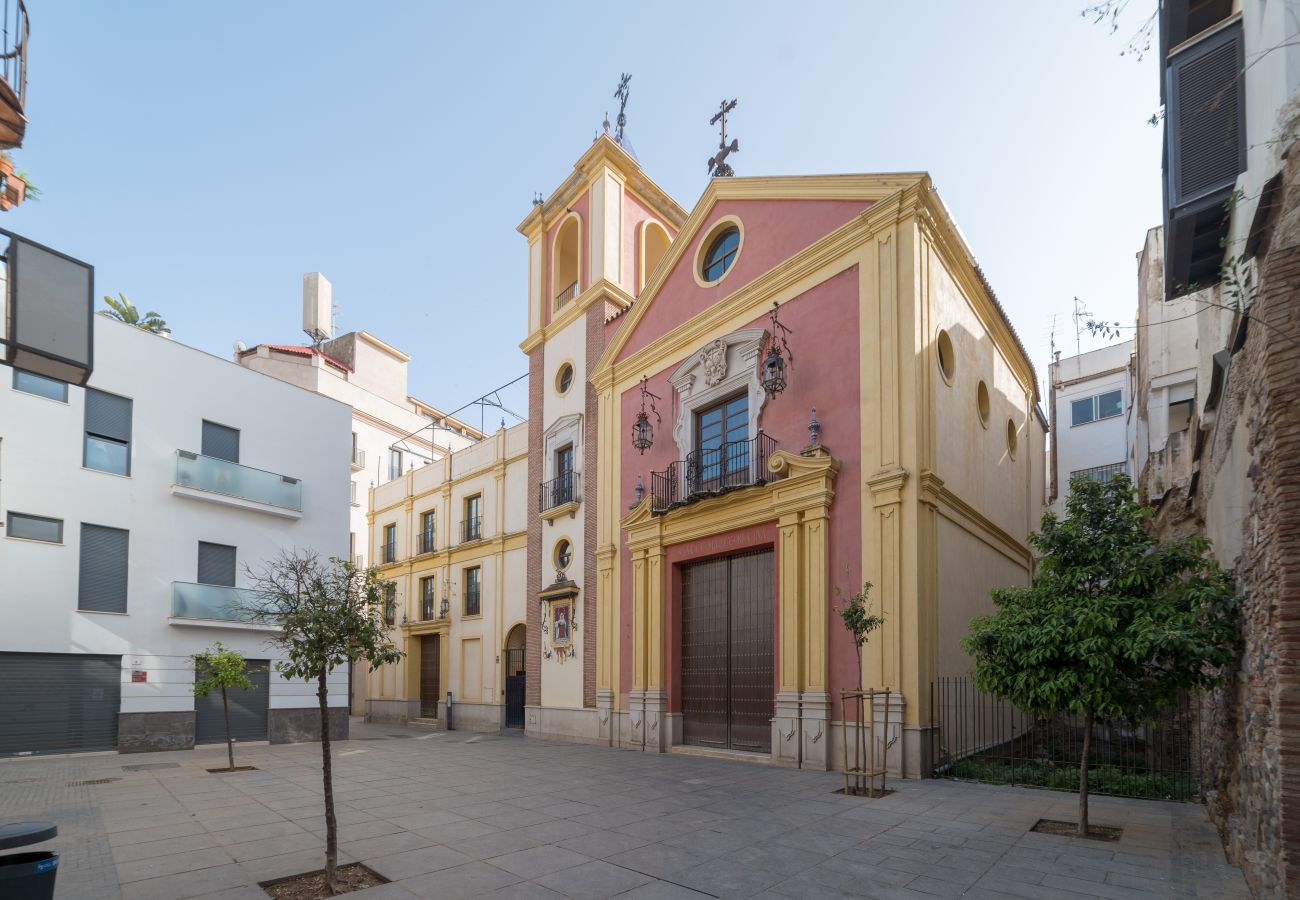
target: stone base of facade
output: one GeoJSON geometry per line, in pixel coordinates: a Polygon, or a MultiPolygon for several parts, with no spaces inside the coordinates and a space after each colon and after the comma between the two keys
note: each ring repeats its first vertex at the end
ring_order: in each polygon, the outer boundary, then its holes
{"type": "Polygon", "coordinates": [[[412,719],[420,717],[420,700],[387,700],[367,699],[364,703],[364,713],[365,721],[370,723],[400,724],[405,725],[412,719]]]}
{"type": "MultiPolygon", "coordinates": [[[[452,730],[463,731],[494,732],[502,730],[505,726],[505,707],[501,704],[488,704],[453,700],[451,723],[452,730]]],[[[445,704],[439,704],[440,720],[445,722],[445,704]]]]}
{"type": "Polygon", "coordinates": [[[602,727],[599,709],[526,706],[525,711],[525,732],[526,736],[591,744],[608,743],[608,723],[602,727]]]}
{"type": "Polygon", "coordinates": [[[119,713],[117,747],[118,753],[134,753],[193,749],[195,744],[196,713],[192,710],[184,711],[119,713]]]}
{"type": "MultiPolygon", "coordinates": [[[[318,707],[269,709],[268,722],[268,732],[270,743],[277,744],[307,742],[317,742],[321,740],[320,713],[318,707]]],[[[347,707],[329,707],[329,736],[332,741],[347,740],[349,735],[349,717],[347,707]]]]}

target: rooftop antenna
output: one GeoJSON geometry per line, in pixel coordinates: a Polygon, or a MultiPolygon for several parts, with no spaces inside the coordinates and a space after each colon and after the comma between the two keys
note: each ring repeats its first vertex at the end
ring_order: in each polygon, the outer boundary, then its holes
{"type": "Polygon", "coordinates": [[[734,170],[726,161],[730,154],[738,152],[738,141],[733,139],[728,146],[727,137],[727,114],[737,106],[737,98],[730,101],[722,101],[718,111],[710,120],[711,125],[720,123],[720,140],[718,153],[708,160],[708,170],[713,177],[729,177],[734,175],[734,170]]]}
{"type": "Polygon", "coordinates": [[[1083,302],[1076,296],[1074,299],[1074,310],[1071,317],[1074,319],[1076,334],[1076,354],[1081,354],[1081,338],[1082,328],[1080,322],[1091,315],[1087,310],[1083,302]]]}
{"type": "MultiPolygon", "coordinates": [[[[630,92],[629,84],[632,76],[628,73],[622,73],[618,87],[613,95],[620,103],[617,120],[617,130],[614,137],[615,141],[622,145],[626,123],[625,110],[630,92]]],[[[606,121],[606,131],[608,131],[608,121],[606,121]]]]}

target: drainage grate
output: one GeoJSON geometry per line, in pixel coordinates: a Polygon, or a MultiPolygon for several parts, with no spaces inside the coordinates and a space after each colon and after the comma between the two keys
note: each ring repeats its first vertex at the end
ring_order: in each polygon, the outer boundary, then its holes
{"type": "Polygon", "coordinates": [[[2,782],[0,784],[12,784],[35,783],[44,780],[40,778],[22,778],[24,779],[19,779],[2,782]]]}
{"type": "Polygon", "coordinates": [[[127,765],[121,767],[124,772],[138,772],[178,768],[181,766],[177,763],[168,762],[164,763],[155,763],[127,765]]]}
{"type": "Polygon", "coordinates": [[[410,739],[412,736],[408,734],[388,734],[385,736],[389,738],[406,739],[410,739]]]}
{"type": "Polygon", "coordinates": [[[106,784],[121,780],[121,777],[108,777],[104,778],[83,780],[68,783],[64,786],[82,786],[106,784]]]}

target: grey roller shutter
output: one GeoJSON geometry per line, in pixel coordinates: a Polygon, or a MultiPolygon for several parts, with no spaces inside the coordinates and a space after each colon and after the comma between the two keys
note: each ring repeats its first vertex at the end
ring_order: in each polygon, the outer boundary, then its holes
{"type": "MultiPolygon", "coordinates": [[[[248,690],[230,689],[227,693],[229,708],[231,734],[235,741],[259,741],[267,739],[270,673],[268,660],[248,660],[246,674],[254,687],[248,690]]],[[[196,721],[196,743],[225,742],[226,736],[221,690],[210,691],[205,697],[195,699],[196,721]]]]}
{"type": "Polygon", "coordinates": [[[204,584],[234,586],[236,578],[236,547],[199,541],[197,582],[204,584]]]}
{"type": "Polygon", "coordinates": [[[235,463],[239,463],[239,453],[240,433],[237,429],[204,420],[202,424],[202,455],[221,459],[235,463]]]}
{"type": "Polygon", "coordinates": [[[84,523],[81,526],[80,562],[78,608],[82,610],[127,613],[129,531],[122,529],[84,523]]]}
{"type": "Polygon", "coordinates": [[[88,433],[127,443],[131,441],[132,423],[132,400],[88,388],[85,393],[86,404],[85,411],[85,429],[88,433]]]}
{"type": "Polygon", "coordinates": [[[35,654],[0,652],[0,739],[0,756],[114,749],[116,745],[122,674],[120,656],[95,656],[76,654],[35,654]]]}

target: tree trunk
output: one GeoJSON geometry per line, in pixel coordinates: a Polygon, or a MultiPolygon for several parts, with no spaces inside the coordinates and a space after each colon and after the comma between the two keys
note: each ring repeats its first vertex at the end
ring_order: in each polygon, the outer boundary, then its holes
{"type": "Polygon", "coordinates": [[[326,679],[328,674],[323,668],[318,675],[318,696],[321,720],[321,743],[323,762],[323,787],[327,838],[326,855],[326,890],[331,896],[337,892],[337,826],[332,785],[332,765],[330,752],[328,699],[326,679]]]}
{"type": "Polygon", "coordinates": [[[223,710],[228,749],[228,760],[230,769],[234,770],[233,747],[233,740],[231,734],[228,705],[227,690],[223,684],[222,688],[223,710]]]}
{"type": "Polygon", "coordinates": [[[1089,711],[1084,713],[1084,732],[1080,766],[1079,801],[1079,835],[1087,837],[1089,829],[1088,813],[1089,767],[1089,761],[1091,738],[1093,723],[1093,713],[1089,711]]]}

